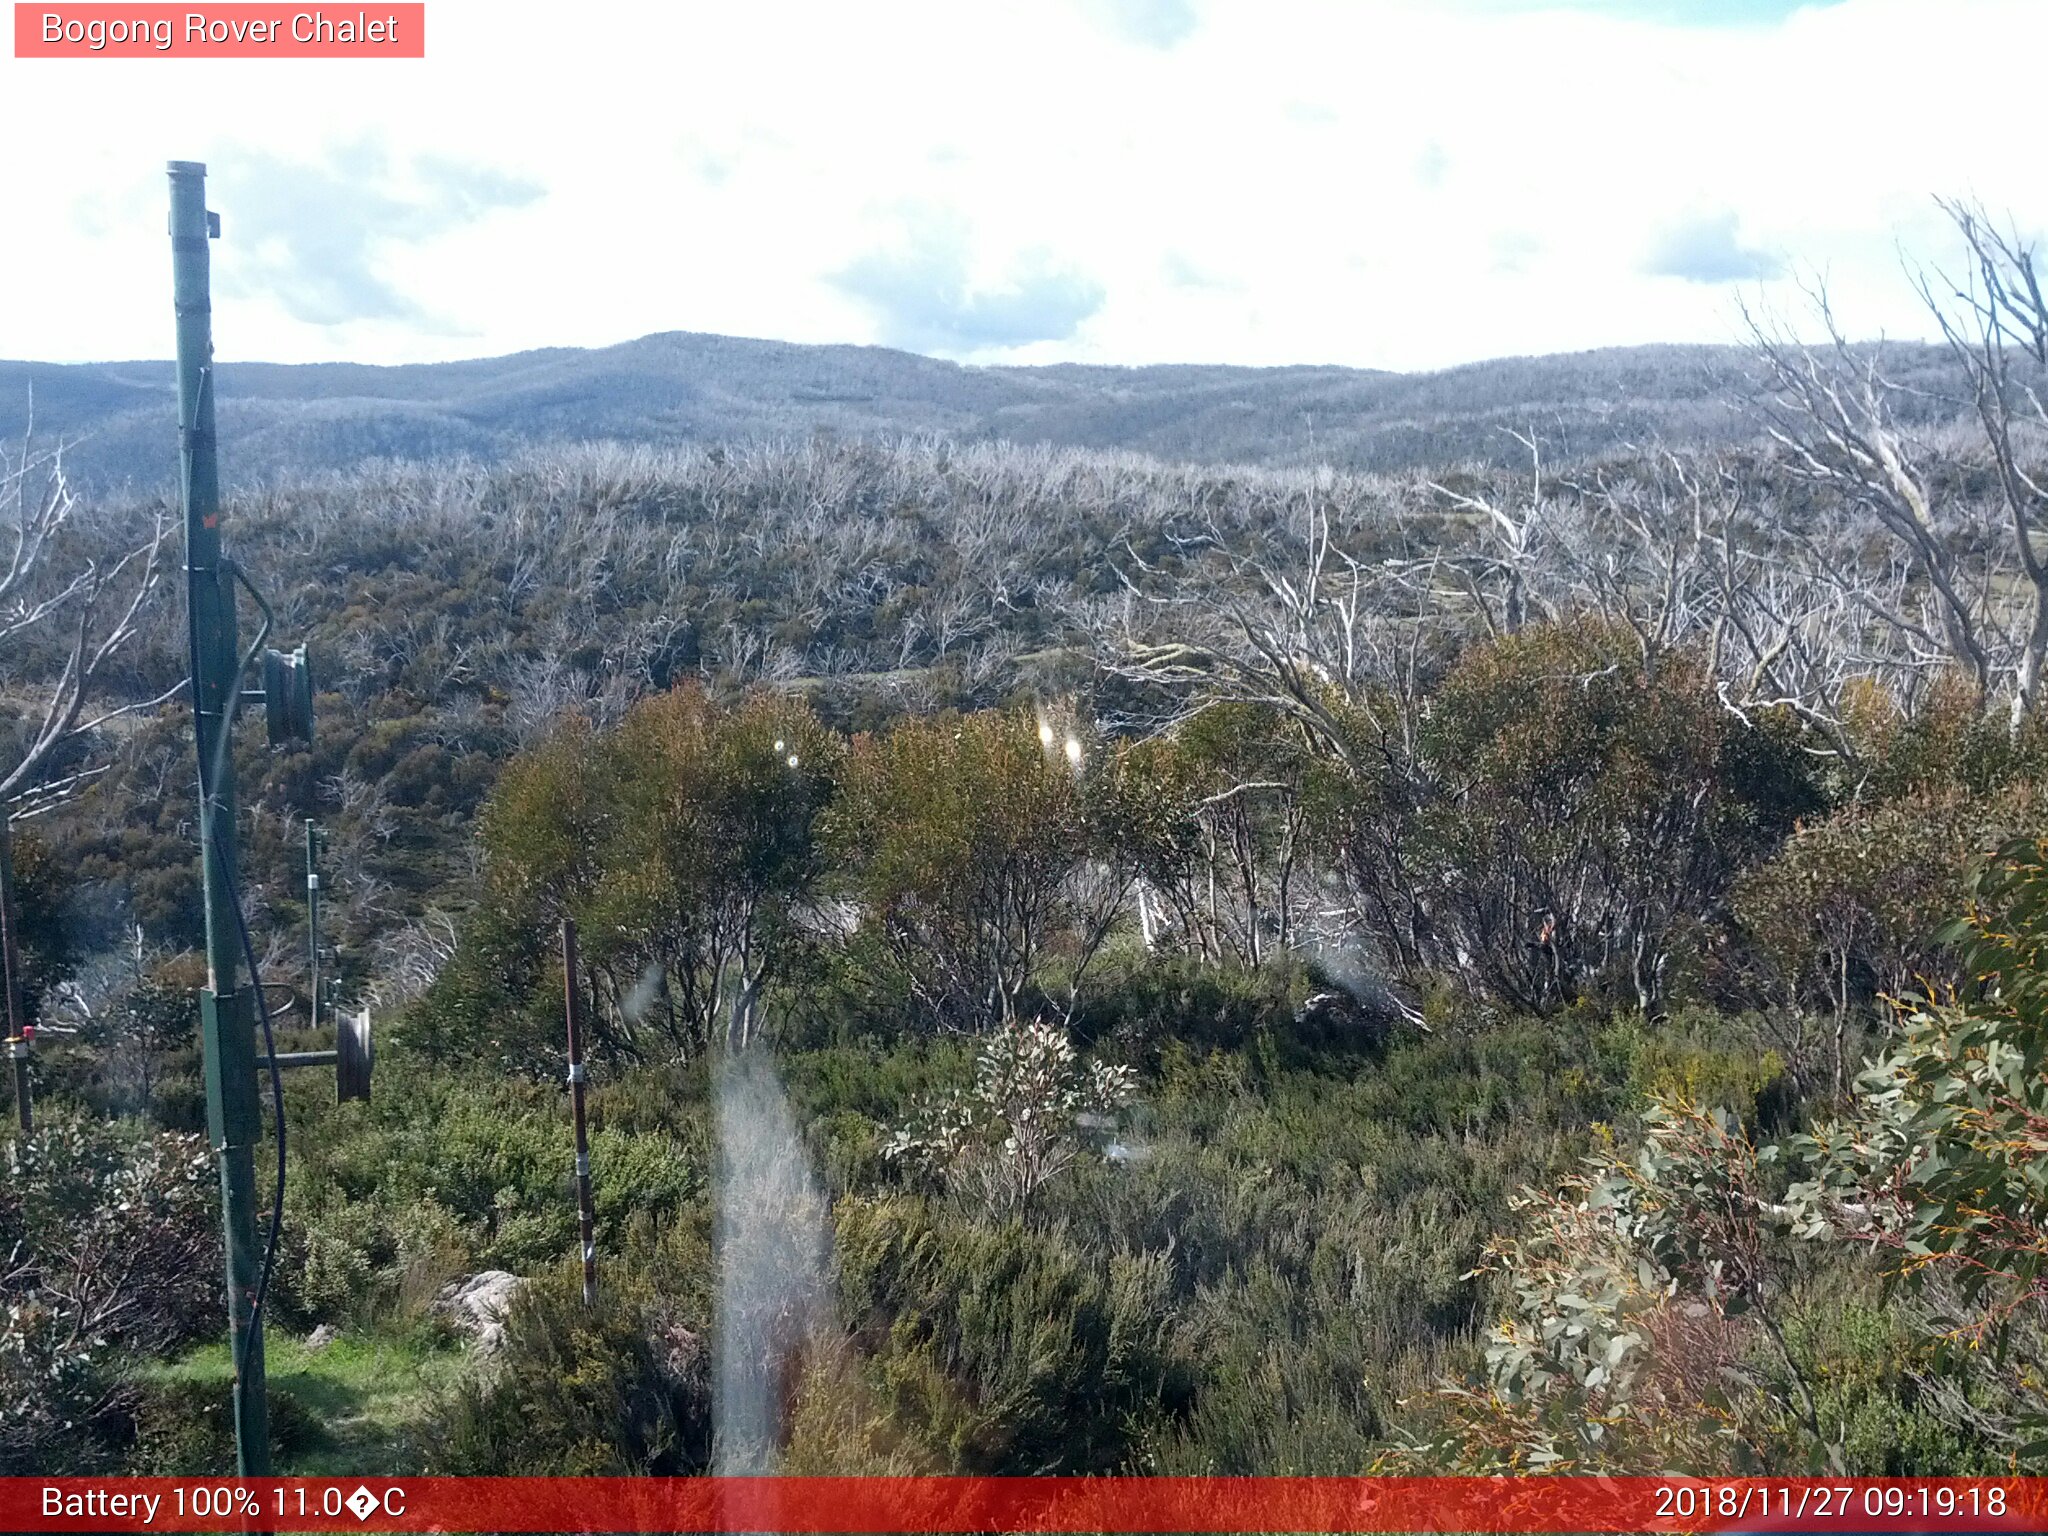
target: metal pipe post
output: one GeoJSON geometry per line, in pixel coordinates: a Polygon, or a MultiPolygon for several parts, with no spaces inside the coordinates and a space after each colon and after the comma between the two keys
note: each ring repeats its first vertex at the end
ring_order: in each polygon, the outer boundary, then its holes
{"type": "Polygon", "coordinates": [[[262,1258],[256,1234],[255,1148],[262,1133],[256,1073],[254,978],[239,986],[240,920],[236,902],[235,800],[229,739],[238,706],[240,672],[232,568],[222,549],[216,449],[209,240],[218,235],[218,221],[205,208],[205,167],[197,162],[169,163],[176,327],[180,454],[191,675],[200,789],[200,826],[208,982],[200,997],[209,1137],[216,1151],[222,1195],[238,1470],[244,1477],[268,1474],[269,1456],[263,1342],[254,1304],[262,1258]]]}
{"type": "Polygon", "coordinates": [[[16,1033],[7,1039],[6,1044],[12,1063],[19,1131],[25,1135],[34,1131],[30,1073],[30,1038],[16,1033]]]}
{"type": "Polygon", "coordinates": [[[562,922],[562,950],[565,973],[565,1010],[567,1026],[568,1081],[570,1085],[575,1149],[575,1176],[583,1266],[583,1297],[586,1305],[594,1304],[596,1297],[596,1273],[593,1213],[585,1099],[585,1075],[582,1050],[581,1005],[578,978],[576,931],[572,918],[562,922]]]}
{"type": "Polygon", "coordinates": [[[320,878],[317,866],[317,831],[312,817],[305,820],[306,882],[309,937],[309,1003],[310,1025],[315,1031],[319,1028],[321,1016],[319,919],[320,878]]]}
{"type": "Polygon", "coordinates": [[[15,903],[11,837],[11,817],[0,809],[0,970],[4,970],[4,986],[8,1052],[12,1060],[18,1127],[24,1134],[34,1130],[30,1077],[30,1036],[27,1030],[15,903]]]}

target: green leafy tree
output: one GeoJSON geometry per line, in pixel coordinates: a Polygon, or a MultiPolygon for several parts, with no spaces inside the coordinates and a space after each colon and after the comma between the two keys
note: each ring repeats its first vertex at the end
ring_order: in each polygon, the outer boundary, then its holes
{"type": "Polygon", "coordinates": [[[833,797],[842,744],[801,702],[760,694],[725,710],[697,689],[685,687],[636,706],[606,744],[614,776],[598,881],[587,906],[588,958],[612,1016],[629,1021],[636,1005],[661,1019],[664,1034],[691,1047],[716,1037],[743,1049],[762,1027],[762,991],[780,962],[805,942],[823,868],[823,851],[815,836],[817,817],[833,797]],[[652,967],[659,970],[651,999],[646,997],[652,967]]]}
{"type": "Polygon", "coordinates": [[[75,883],[75,875],[65,870],[46,842],[29,831],[18,830],[13,833],[12,855],[16,907],[18,952],[24,980],[21,997],[31,1023],[35,1023],[45,993],[67,978],[80,959],[77,935],[65,902],[75,883]]]}
{"type": "Polygon", "coordinates": [[[1360,919],[1407,966],[1438,970],[1518,1006],[1545,1011],[1594,993],[1650,1008],[1665,994],[1675,940],[1687,923],[1713,911],[1747,854],[1770,845],[1818,801],[1791,721],[1761,711],[1745,721],[1721,705],[1703,660],[1686,651],[1650,651],[1625,627],[1587,621],[1532,629],[1474,647],[1446,675],[1420,711],[1413,757],[1358,776],[1339,803],[1337,840],[1360,919]]]}
{"type": "Polygon", "coordinates": [[[1108,841],[1126,851],[1141,872],[1144,928],[1152,942],[1187,949],[1208,962],[1228,960],[1250,967],[1288,947],[1308,870],[1309,799],[1304,789],[1314,766],[1300,729],[1274,712],[1249,703],[1214,704],[1187,719],[1170,735],[1118,745],[1093,798],[1108,841]]]}
{"type": "Polygon", "coordinates": [[[490,900],[437,1004],[461,1025],[489,1030],[486,1014],[559,994],[559,964],[550,973],[553,933],[564,916],[577,920],[599,1046],[617,1055],[644,1056],[658,1047],[690,1057],[718,1038],[742,1047],[763,1028],[764,993],[779,967],[812,938],[823,854],[814,834],[819,814],[834,792],[842,745],[800,701],[763,694],[723,706],[693,685],[641,701],[613,731],[600,733],[575,719],[506,768],[480,828],[490,900]]]}
{"type": "Polygon", "coordinates": [[[977,1030],[1011,1019],[1057,938],[1071,937],[1070,972],[1079,973],[1098,946],[1116,907],[1099,890],[1084,897],[1075,880],[1092,843],[1081,773],[1061,734],[1028,712],[986,712],[903,721],[884,735],[856,737],[847,762],[843,790],[830,815],[830,842],[866,933],[878,943],[894,974],[930,1021],[947,1028],[977,1030]]]}

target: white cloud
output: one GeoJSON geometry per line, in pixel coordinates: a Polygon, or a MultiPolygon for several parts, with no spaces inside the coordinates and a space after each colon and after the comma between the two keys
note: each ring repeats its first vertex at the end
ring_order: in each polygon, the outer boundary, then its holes
{"type": "Polygon", "coordinates": [[[1859,331],[1924,334],[1897,252],[1948,254],[1932,192],[1971,193],[2037,227],[2048,222],[2024,95],[1974,87],[1981,38],[2020,58],[2048,43],[2048,9],[2030,0],[1848,0],[1825,6],[1542,5],[1533,0],[906,0],[655,7],[617,1],[429,0],[429,58],[415,62],[0,61],[0,115],[15,206],[32,212],[0,247],[0,355],[70,358],[164,355],[170,343],[162,161],[208,159],[227,236],[216,250],[222,356],[413,361],[548,345],[593,345],[674,327],[811,341],[912,341],[976,360],[1327,362],[1400,368],[1627,342],[1730,339],[1741,278],[1826,269],[1845,321],[1859,331]]]}
{"type": "Polygon", "coordinates": [[[1785,263],[1769,251],[1744,244],[1735,212],[1725,210],[1671,223],[1656,230],[1639,269],[1646,275],[1676,278],[1695,283],[1754,282],[1781,276],[1785,263]]]}

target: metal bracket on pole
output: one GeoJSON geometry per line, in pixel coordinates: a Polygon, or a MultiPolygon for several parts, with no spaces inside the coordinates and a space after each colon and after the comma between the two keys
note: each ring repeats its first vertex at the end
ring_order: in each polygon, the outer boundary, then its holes
{"type": "Polygon", "coordinates": [[[337,1102],[369,1099],[374,1058],[370,1011],[367,1007],[352,1015],[344,1015],[337,1022],[337,1102]]]}
{"type": "Polygon", "coordinates": [[[313,736],[313,689],[307,649],[303,644],[289,653],[267,648],[262,656],[264,682],[262,692],[265,705],[268,736],[272,744],[309,743],[313,736]]]}
{"type": "Polygon", "coordinates": [[[353,1015],[344,1015],[337,1020],[335,1049],[277,1053],[273,1056],[259,1056],[253,1063],[258,1072],[267,1072],[274,1066],[280,1070],[332,1066],[336,1072],[336,1103],[369,1099],[374,1059],[370,1011],[366,1008],[353,1015]]]}

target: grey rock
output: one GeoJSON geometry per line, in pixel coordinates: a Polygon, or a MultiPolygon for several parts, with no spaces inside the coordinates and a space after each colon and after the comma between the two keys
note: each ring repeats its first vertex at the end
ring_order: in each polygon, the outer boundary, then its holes
{"type": "Polygon", "coordinates": [[[456,1329],[472,1337],[480,1354],[494,1354],[503,1342],[505,1316],[513,1300],[529,1282],[506,1271],[488,1270],[444,1286],[429,1309],[448,1320],[456,1329]]]}

